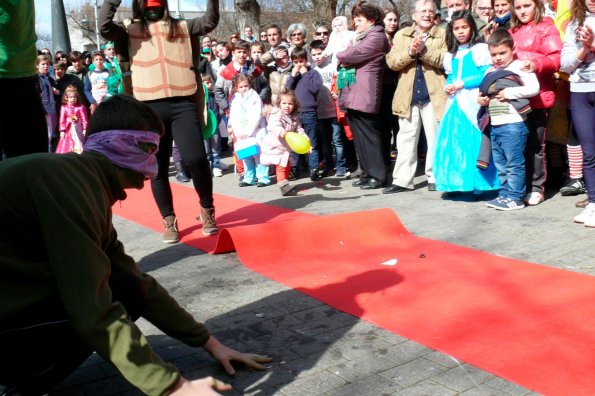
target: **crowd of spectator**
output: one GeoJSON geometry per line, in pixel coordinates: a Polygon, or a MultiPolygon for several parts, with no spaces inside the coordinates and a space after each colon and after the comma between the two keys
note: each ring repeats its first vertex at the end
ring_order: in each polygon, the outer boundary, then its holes
{"type": "MultiPolygon", "coordinates": [[[[501,189],[505,172],[497,167],[490,155],[476,177],[487,178],[483,171],[497,172],[496,181],[482,186],[468,182],[455,182],[453,168],[446,151],[464,146],[445,138],[446,131],[473,116],[472,111],[454,116],[451,107],[454,102],[460,109],[463,93],[477,96],[484,75],[493,65],[486,44],[497,29],[509,30],[514,42],[514,57],[522,62],[522,71],[535,74],[539,82],[539,94],[528,98],[530,109],[522,118],[527,128],[527,139],[523,144],[523,170],[526,181],[514,208],[539,205],[545,198],[545,187],[558,188],[563,195],[577,195],[587,192],[584,175],[592,167],[586,134],[577,133],[568,97],[578,85],[565,72],[576,75],[576,65],[560,67],[565,25],[556,12],[556,5],[535,0],[477,0],[474,5],[464,0],[447,0],[441,11],[430,0],[416,2],[411,17],[401,16],[395,8],[380,9],[366,2],[357,3],[349,18],[338,16],[328,23],[315,25],[311,38],[304,23],[291,23],[285,31],[273,23],[266,24],[258,33],[248,26],[224,39],[201,35],[197,70],[205,81],[211,81],[211,106],[216,113],[217,129],[205,143],[213,176],[222,177],[231,165],[240,178],[239,186],[269,186],[271,179],[244,181],[244,161],[234,156],[232,165],[220,160],[223,152],[232,149],[238,138],[228,124],[233,97],[232,80],[237,74],[250,76],[250,84],[262,102],[262,128],[265,134],[267,121],[282,94],[294,91],[301,126],[309,138],[312,148],[306,156],[290,152],[288,181],[300,179],[304,172],[313,181],[329,176],[350,177],[357,171],[358,178],[352,183],[363,189],[381,188],[386,195],[412,190],[419,161],[424,166],[428,189],[442,191],[445,200],[460,193],[473,193],[477,196],[488,189],[501,189]],[[474,21],[464,23],[472,33],[473,42],[464,43],[476,57],[480,47],[485,65],[473,72],[457,70],[460,53],[453,29],[453,15],[466,12],[474,21]],[[553,108],[564,107],[564,116],[553,108]]],[[[125,79],[112,42],[108,42],[96,53],[72,51],[69,55],[59,50],[53,58],[48,48],[40,51],[39,63],[50,67],[39,72],[48,128],[48,150],[52,150],[61,132],[57,120],[65,87],[76,85],[82,102],[91,114],[102,98],[125,91],[125,79]]],[[[570,13],[575,31],[570,36],[578,46],[581,36],[575,34],[578,25],[591,29],[584,21],[591,15],[586,1],[582,7],[575,4],[570,13]]],[[[178,181],[187,182],[193,176],[174,143],[172,148],[178,181]]],[[[479,151],[487,149],[475,146],[461,149],[468,161],[482,161],[479,151]]],[[[591,60],[589,51],[579,69],[586,68],[591,60]]],[[[576,206],[590,208],[591,200],[578,201],[576,206]]],[[[489,127],[483,139],[489,140],[489,127]]],[[[473,131],[479,131],[476,119],[473,131]]],[[[566,41],[567,53],[572,43],[566,41]]]]}

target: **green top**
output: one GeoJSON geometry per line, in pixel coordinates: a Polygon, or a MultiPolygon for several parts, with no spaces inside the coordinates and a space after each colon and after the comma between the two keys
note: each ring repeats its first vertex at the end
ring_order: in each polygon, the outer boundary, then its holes
{"type": "Polygon", "coordinates": [[[18,78],[34,76],[37,72],[35,65],[35,61],[37,54],[36,45],[37,37],[35,31],[35,13],[34,0],[26,0],[20,1],[8,0],[0,2],[0,78],[18,78]]]}
{"type": "Polygon", "coordinates": [[[6,226],[0,228],[0,320],[23,309],[56,295],[60,297],[76,331],[86,343],[105,359],[112,362],[126,379],[145,393],[151,395],[165,394],[179,379],[178,370],[155,354],[136,325],[128,319],[121,303],[113,303],[111,292],[107,281],[112,271],[126,272],[138,278],[146,297],[143,317],[170,336],[196,347],[202,346],[210,337],[207,329],[182,308],[154,278],[141,272],[133,259],[125,254],[123,244],[119,241],[112,223],[112,204],[126,197],[121,181],[126,179],[126,173],[114,165],[102,154],[88,152],[81,154],[34,154],[0,161],[0,223],[6,226]]]}

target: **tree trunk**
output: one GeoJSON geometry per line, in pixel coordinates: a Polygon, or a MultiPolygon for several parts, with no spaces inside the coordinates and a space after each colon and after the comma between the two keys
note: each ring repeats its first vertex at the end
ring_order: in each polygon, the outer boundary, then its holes
{"type": "Polygon", "coordinates": [[[237,18],[237,25],[239,29],[241,34],[243,34],[243,30],[245,26],[251,26],[253,31],[256,36],[258,36],[260,29],[260,6],[256,0],[234,0],[235,11],[237,18]]]}
{"type": "Polygon", "coordinates": [[[332,20],[336,15],[337,0],[312,0],[313,7],[312,8],[312,19],[315,25],[322,23],[329,25],[332,20]]]}

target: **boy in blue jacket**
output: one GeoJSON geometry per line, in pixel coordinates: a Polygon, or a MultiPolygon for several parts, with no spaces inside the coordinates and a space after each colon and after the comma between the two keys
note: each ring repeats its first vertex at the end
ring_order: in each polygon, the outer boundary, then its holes
{"type": "MultiPolygon", "coordinates": [[[[320,73],[308,67],[308,54],[306,50],[302,48],[295,48],[291,54],[291,59],[294,66],[286,83],[286,88],[290,90],[294,91],[299,103],[300,116],[302,125],[311,142],[312,149],[308,157],[308,162],[310,174],[310,180],[315,181],[319,179],[318,168],[319,164],[318,145],[317,127],[318,123],[317,116],[317,97],[323,83],[320,73]]],[[[296,161],[291,161],[297,165],[297,157],[296,161]]],[[[292,173],[297,174],[295,168],[292,173]]],[[[292,155],[296,156],[298,155],[292,152],[292,155]]]]}

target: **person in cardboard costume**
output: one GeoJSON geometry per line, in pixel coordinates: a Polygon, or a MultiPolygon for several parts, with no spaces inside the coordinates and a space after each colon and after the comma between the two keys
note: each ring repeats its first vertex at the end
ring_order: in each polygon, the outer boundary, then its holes
{"type": "Polygon", "coordinates": [[[206,110],[200,75],[196,73],[200,47],[198,38],[214,30],[219,20],[219,0],[209,0],[204,16],[188,20],[175,19],[170,14],[166,0],[134,0],[132,4],[133,19],[118,23],[113,19],[122,0],[105,0],[102,5],[99,16],[100,32],[105,39],[113,42],[117,53],[130,62],[132,93],[135,98],[146,103],[159,114],[165,126],[165,133],[160,142],[157,156],[159,167],[158,175],[150,181],[154,197],[165,225],[163,240],[166,244],[179,242],[178,227],[169,179],[170,154],[173,140],[190,170],[194,186],[200,200],[202,228],[203,235],[214,235],[218,232],[213,201],[213,186],[211,170],[205,150],[201,130],[206,126],[206,110]]]}

